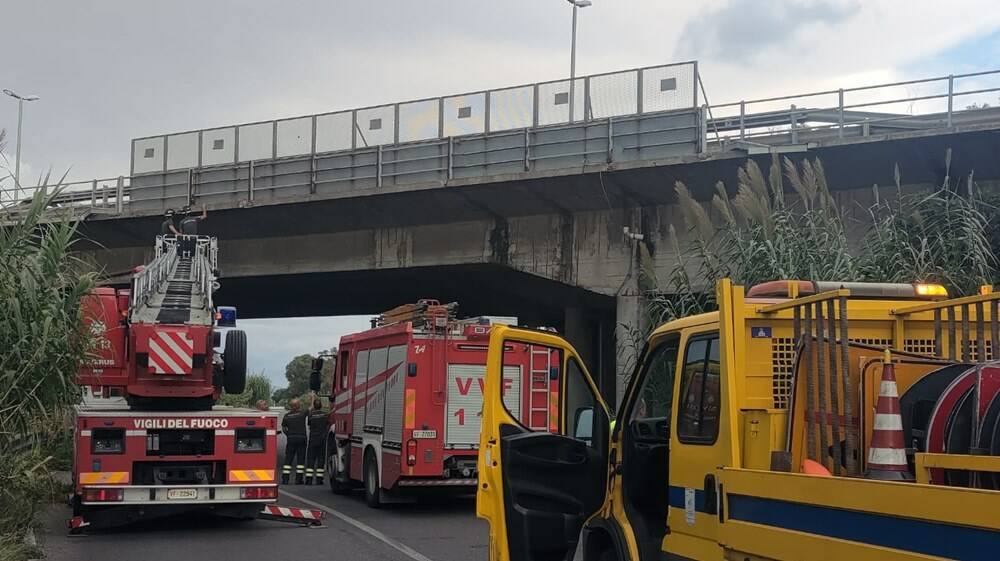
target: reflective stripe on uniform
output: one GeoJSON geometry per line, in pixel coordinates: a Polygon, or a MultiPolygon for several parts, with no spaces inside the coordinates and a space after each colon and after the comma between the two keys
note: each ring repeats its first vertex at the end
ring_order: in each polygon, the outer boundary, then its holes
{"type": "Polygon", "coordinates": [[[284,474],[290,474],[292,470],[292,469],[291,465],[285,464],[282,468],[284,474]]]}

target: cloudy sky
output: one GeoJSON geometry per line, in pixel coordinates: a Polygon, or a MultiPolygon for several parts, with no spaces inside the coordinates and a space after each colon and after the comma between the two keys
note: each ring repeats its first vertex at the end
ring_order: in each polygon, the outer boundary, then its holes
{"type": "MultiPolygon", "coordinates": [[[[0,61],[0,87],[43,98],[25,107],[22,177],[29,184],[48,169],[76,180],[128,174],[131,137],[329,111],[559,78],[568,74],[571,7],[563,0],[457,0],[383,1],[143,0],[48,0],[41,2],[1,0],[4,54],[0,61]]],[[[994,0],[720,0],[689,2],[671,0],[596,0],[579,14],[578,75],[684,60],[698,59],[709,102],[714,104],[769,95],[860,85],[1000,67],[1000,13],[994,0]]],[[[284,364],[292,355],[332,346],[341,333],[366,326],[366,318],[247,321],[254,369],[265,369],[280,385],[284,364]]],[[[0,125],[13,141],[17,104],[5,97],[0,100],[0,125]]]]}

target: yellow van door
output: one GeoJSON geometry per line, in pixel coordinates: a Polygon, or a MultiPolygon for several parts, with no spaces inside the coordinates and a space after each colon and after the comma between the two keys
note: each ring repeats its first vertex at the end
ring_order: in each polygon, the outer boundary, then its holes
{"type": "Polygon", "coordinates": [[[490,523],[490,561],[530,561],[571,558],[583,525],[604,503],[607,491],[610,424],[608,410],[575,350],[563,339],[551,333],[499,326],[492,328],[487,363],[480,442],[477,514],[490,523]],[[524,402],[515,415],[504,398],[504,387],[521,387],[524,402]],[[540,423],[530,415],[538,412],[539,404],[551,404],[548,424],[540,423]],[[536,396],[539,387],[546,389],[548,396],[536,396]],[[520,380],[507,380],[512,375],[520,375],[520,380]]]}
{"type": "Polygon", "coordinates": [[[663,549],[673,558],[706,560],[723,559],[723,552],[718,543],[718,531],[721,518],[717,469],[724,466],[734,466],[733,420],[729,403],[734,399],[733,381],[727,374],[735,360],[732,312],[734,299],[741,299],[741,295],[733,291],[729,281],[722,281],[716,289],[720,309],[719,324],[694,327],[683,331],[680,346],[681,350],[670,448],[668,532],[663,541],[663,549]]]}

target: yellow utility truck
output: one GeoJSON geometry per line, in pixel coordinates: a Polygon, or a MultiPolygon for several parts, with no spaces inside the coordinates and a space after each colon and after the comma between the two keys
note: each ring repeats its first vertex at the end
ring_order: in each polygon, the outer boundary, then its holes
{"type": "Polygon", "coordinates": [[[949,299],[946,290],[937,285],[775,281],[747,289],[724,279],[715,286],[718,311],[675,320],[657,328],[648,339],[614,421],[573,346],[554,333],[496,326],[490,337],[480,444],[477,513],[489,523],[491,561],[569,560],[580,554],[586,561],[715,560],[848,561],[953,559],[983,561],[1000,559],[1000,355],[1000,295],[987,286],[976,296],[949,299]],[[503,376],[519,347],[554,356],[547,377],[558,389],[546,428],[527,428],[503,401],[503,376]]]}

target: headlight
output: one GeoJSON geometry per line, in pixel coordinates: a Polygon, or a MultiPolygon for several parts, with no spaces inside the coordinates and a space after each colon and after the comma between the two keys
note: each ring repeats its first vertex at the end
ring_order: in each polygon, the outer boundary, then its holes
{"type": "Polygon", "coordinates": [[[94,454],[123,454],[125,445],[124,439],[125,435],[124,429],[93,429],[91,439],[91,452],[94,454]]]}
{"type": "Polygon", "coordinates": [[[259,428],[243,428],[241,429],[236,429],[236,436],[235,451],[240,453],[265,452],[265,429],[259,428]]]}

